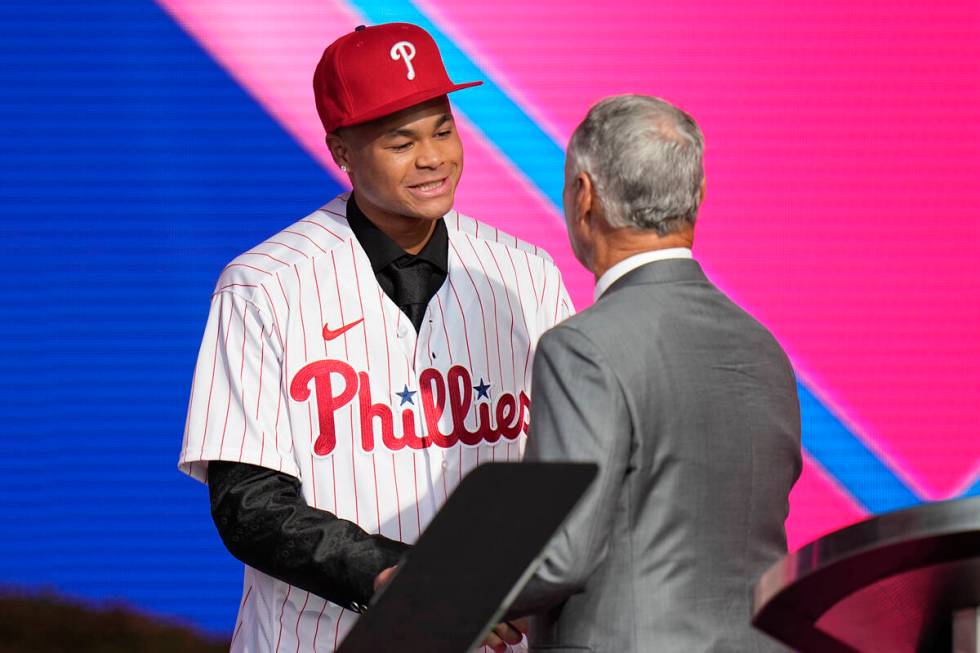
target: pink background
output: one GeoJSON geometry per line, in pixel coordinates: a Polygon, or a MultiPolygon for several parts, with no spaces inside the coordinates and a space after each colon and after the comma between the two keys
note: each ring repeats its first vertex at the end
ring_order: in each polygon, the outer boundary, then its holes
{"type": "MultiPolygon", "coordinates": [[[[976,2],[900,3],[718,1],[589,3],[503,0],[467,3],[429,0],[415,4],[561,146],[592,103],[609,94],[635,92],[661,96],[692,113],[706,135],[708,194],[699,222],[695,255],[721,287],[772,329],[791,356],[802,380],[838,418],[923,500],[960,495],[980,473],[980,438],[976,434],[980,388],[980,276],[978,270],[980,187],[980,8],[976,2]]],[[[310,72],[325,44],[365,20],[352,4],[336,1],[273,3],[257,1],[161,0],[161,4],[315,159],[330,168],[310,90],[310,72]]],[[[592,280],[571,258],[558,212],[513,163],[462,114],[467,165],[457,208],[541,245],[555,255],[579,309],[591,302],[592,280]]],[[[807,458],[805,474],[793,493],[789,530],[792,547],[863,516],[866,510],[814,459],[807,458]]]]}

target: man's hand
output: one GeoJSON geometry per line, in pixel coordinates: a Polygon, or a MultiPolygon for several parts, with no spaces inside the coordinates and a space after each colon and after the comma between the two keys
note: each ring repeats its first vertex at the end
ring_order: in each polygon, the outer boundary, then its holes
{"type": "Polygon", "coordinates": [[[373,584],[374,592],[378,592],[381,588],[388,584],[397,569],[397,566],[393,566],[383,570],[376,577],[373,584]]]}
{"type": "Polygon", "coordinates": [[[508,621],[498,624],[492,629],[483,642],[483,645],[490,647],[496,653],[503,653],[506,649],[508,645],[519,644],[523,638],[523,634],[527,632],[528,624],[528,618],[523,618],[518,620],[508,621]]]}

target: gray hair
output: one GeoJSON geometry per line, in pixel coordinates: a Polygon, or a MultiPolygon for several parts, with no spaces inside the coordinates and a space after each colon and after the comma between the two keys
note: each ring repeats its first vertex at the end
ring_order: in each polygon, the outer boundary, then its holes
{"type": "Polygon", "coordinates": [[[691,116],[661,99],[642,95],[620,95],[607,98],[594,105],[570,138],[568,154],[572,175],[584,171],[590,176],[604,210],[607,221],[611,227],[653,230],[663,236],[694,225],[701,198],[701,188],[704,176],[702,163],[704,144],[701,131],[691,116]]]}

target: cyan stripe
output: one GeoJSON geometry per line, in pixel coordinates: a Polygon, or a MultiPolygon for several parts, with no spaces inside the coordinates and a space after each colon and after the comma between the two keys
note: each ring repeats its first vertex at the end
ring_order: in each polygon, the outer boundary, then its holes
{"type": "Polygon", "coordinates": [[[439,47],[451,78],[457,82],[484,81],[484,85],[452,94],[452,102],[458,106],[491,143],[495,145],[554,205],[561,213],[564,160],[564,150],[502,90],[496,82],[464,53],[442,30],[410,2],[393,3],[383,0],[349,0],[349,4],[374,24],[389,22],[409,22],[420,26],[432,35],[439,47]]]}
{"type": "Polygon", "coordinates": [[[906,486],[898,477],[853,434],[849,431],[833,413],[812,394],[806,386],[800,383],[798,389],[803,427],[803,446],[818,462],[838,480],[853,497],[872,513],[879,513],[900,509],[921,503],[921,499],[906,486]]]}
{"type": "Polygon", "coordinates": [[[980,476],[979,474],[974,483],[966,490],[962,496],[965,497],[980,496],[980,476]]]}
{"type": "MultiPolygon", "coordinates": [[[[484,80],[483,86],[454,94],[453,101],[485,136],[551,201],[557,213],[561,214],[564,159],[563,149],[506,94],[495,81],[462,51],[445,32],[409,1],[395,4],[380,0],[348,0],[349,4],[372,23],[407,22],[419,25],[430,33],[438,44],[451,77],[458,82],[484,80]]],[[[914,505],[921,501],[905,484],[801,384],[799,389],[804,429],[804,447],[826,469],[833,474],[849,493],[869,511],[877,513],[914,505]]]]}

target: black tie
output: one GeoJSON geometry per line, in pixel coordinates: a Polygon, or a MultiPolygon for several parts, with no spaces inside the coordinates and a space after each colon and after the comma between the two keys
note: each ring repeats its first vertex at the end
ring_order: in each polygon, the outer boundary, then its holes
{"type": "Polygon", "coordinates": [[[417,332],[419,331],[427,306],[433,295],[437,292],[445,277],[445,273],[441,271],[424,259],[407,254],[393,261],[378,274],[382,288],[394,302],[411,321],[417,332]]]}

